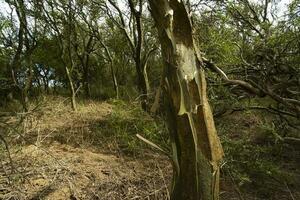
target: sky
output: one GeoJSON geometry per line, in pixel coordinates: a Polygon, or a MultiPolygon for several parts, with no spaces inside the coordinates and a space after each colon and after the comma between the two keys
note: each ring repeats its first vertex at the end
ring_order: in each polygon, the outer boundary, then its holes
{"type": "Polygon", "coordinates": [[[9,9],[8,5],[7,4],[4,0],[0,0],[0,13],[1,13],[5,14],[7,9],[9,9]]]}
{"type": "MultiPolygon", "coordinates": [[[[287,10],[287,5],[288,5],[293,1],[291,0],[276,0],[279,1],[278,6],[278,17],[280,17],[284,15],[284,14],[287,10]]],[[[263,0],[250,0],[256,2],[262,1],[263,0]]]]}
{"type": "MultiPolygon", "coordinates": [[[[278,17],[282,17],[287,10],[287,5],[293,0],[276,0],[278,3],[279,1],[278,6],[278,17]]],[[[6,0],[0,0],[0,13],[4,14],[6,17],[9,13],[8,11],[10,10],[9,7],[5,1],[6,0]]],[[[251,2],[264,2],[264,0],[248,0],[251,2]]],[[[117,0],[119,1],[121,0],[117,0]]]]}

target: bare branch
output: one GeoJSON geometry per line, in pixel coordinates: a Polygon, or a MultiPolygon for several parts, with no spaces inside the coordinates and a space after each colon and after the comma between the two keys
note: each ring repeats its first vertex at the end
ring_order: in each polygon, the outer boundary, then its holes
{"type": "Polygon", "coordinates": [[[213,63],[206,59],[203,59],[204,61],[205,66],[212,70],[213,71],[217,73],[227,82],[231,84],[239,85],[240,86],[248,91],[249,91],[254,94],[258,95],[262,95],[260,90],[254,87],[249,83],[241,80],[233,80],[228,78],[224,71],[223,71],[219,68],[213,63]]]}

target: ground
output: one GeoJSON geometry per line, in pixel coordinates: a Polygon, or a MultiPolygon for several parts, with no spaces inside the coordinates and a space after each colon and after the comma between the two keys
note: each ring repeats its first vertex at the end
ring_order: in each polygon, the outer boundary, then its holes
{"type": "MultiPolygon", "coordinates": [[[[112,140],[104,144],[92,145],[94,139],[90,133],[95,130],[95,126],[102,123],[111,114],[113,107],[108,103],[91,101],[79,106],[79,110],[75,112],[70,111],[68,106],[63,101],[65,100],[60,98],[59,100],[51,100],[52,104],[46,104],[42,114],[34,113],[24,124],[26,132],[19,137],[14,137],[12,142],[18,143],[24,139],[23,144],[14,148],[10,148],[13,170],[10,162],[2,157],[2,165],[0,173],[0,199],[45,199],[54,200],[77,199],[145,199],[149,198],[154,199],[165,199],[168,195],[167,188],[172,170],[167,158],[154,152],[145,152],[144,157],[128,156],[117,151],[117,147],[112,140]]],[[[15,118],[8,120],[13,123],[15,118]]]]}
{"type": "MultiPolygon", "coordinates": [[[[150,116],[141,111],[138,104],[112,100],[106,102],[89,100],[79,101],[77,112],[71,111],[67,98],[59,97],[49,97],[32,105],[34,112],[26,113],[27,118],[22,118],[22,114],[4,118],[6,126],[2,129],[9,147],[11,163],[7,152],[3,147],[0,153],[0,199],[46,199],[50,200],[99,199],[103,200],[144,199],[162,200],[169,199],[168,189],[170,185],[172,173],[172,167],[167,157],[156,151],[138,139],[134,134],[140,134],[166,149],[163,125],[160,121],[156,121],[150,116]]],[[[290,146],[281,150],[280,155],[287,156],[281,160],[269,153],[278,154],[276,145],[263,146],[266,129],[260,130],[262,123],[261,118],[256,114],[235,113],[222,119],[216,119],[218,128],[224,147],[226,155],[222,170],[220,199],[231,199],[260,200],[264,199],[293,200],[299,197],[296,186],[299,181],[297,158],[286,155],[290,153],[299,156],[299,151],[291,152],[294,148],[290,146]],[[274,169],[273,162],[277,162],[285,174],[281,180],[282,170],[274,169]],[[288,161],[282,164],[282,160],[288,161]]]]}
{"type": "Polygon", "coordinates": [[[16,196],[21,199],[45,199],[54,200],[77,199],[140,199],[149,196],[155,199],[160,199],[159,197],[166,188],[160,186],[165,177],[163,171],[167,170],[160,157],[152,157],[151,160],[138,160],[123,158],[112,155],[92,152],[91,150],[73,147],[55,142],[48,148],[31,145],[24,147],[13,160],[18,160],[18,172],[22,174],[17,183],[13,187],[6,191],[2,198],[6,198],[16,196]]]}

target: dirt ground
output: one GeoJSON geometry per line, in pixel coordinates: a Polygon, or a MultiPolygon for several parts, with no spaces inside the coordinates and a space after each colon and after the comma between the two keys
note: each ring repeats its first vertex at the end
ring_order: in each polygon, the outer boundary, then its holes
{"type": "Polygon", "coordinates": [[[1,177],[0,182],[2,185],[0,199],[44,199],[55,200],[78,199],[143,199],[149,197],[152,199],[160,199],[167,195],[167,185],[166,180],[171,169],[163,157],[153,155],[151,159],[137,160],[100,153],[96,153],[90,150],[72,147],[54,142],[48,148],[31,145],[22,148],[20,152],[12,156],[13,160],[18,162],[13,164],[17,166],[15,173],[10,175],[11,180],[1,177]]]}
{"type": "MultiPolygon", "coordinates": [[[[172,170],[167,158],[152,152],[138,158],[122,155],[112,151],[108,144],[106,149],[100,149],[93,146],[89,147],[88,141],[94,138],[86,138],[86,135],[90,136],[91,128],[91,123],[97,123],[105,118],[111,113],[112,107],[110,104],[103,102],[96,103],[92,101],[78,107],[78,112],[69,111],[69,107],[65,106],[62,99],[53,101],[43,109],[43,114],[35,114],[29,118],[24,123],[22,138],[18,137],[11,139],[10,143],[19,143],[23,141],[23,144],[9,149],[13,163],[10,163],[6,155],[1,155],[0,182],[0,199],[44,199],[51,200],[84,199],[102,199],[106,200],[121,199],[167,199],[169,195],[167,189],[172,170]],[[76,142],[71,142],[71,140],[76,140],[76,142]]],[[[13,118],[8,120],[11,123],[15,123],[13,118]]]]}

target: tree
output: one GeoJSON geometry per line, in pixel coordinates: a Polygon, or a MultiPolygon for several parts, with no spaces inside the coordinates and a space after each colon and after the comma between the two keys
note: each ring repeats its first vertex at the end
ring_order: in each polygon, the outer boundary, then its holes
{"type": "MultiPolygon", "coordinates": [[[[246,0],[227,3],[213,4],[213,8],[206,12],[202,11],[201,17],[198,17],[196,21],[200,23],[198,37],[202,43],[204,51],[209,59],[205,60],[206,67],[218,73],[225,83],[230,88],[230,92],[240,99],[249,98],[266,98],[270,100],[267,104],[251,107],[254,109],[261,109],[277,115],[292,126],[298,124],[291,121],[298,120],[300,115],[299,86],[299,53],[299,31],[294,21],[297,15],[291,9],[289,14],[284,18],[276,16],[277,5],[274,1],[252,2],[246,0]],[[222,70],[217,67],[221,66],[222,70]]],[[[214,83],[219,82],[217,75],[211,78],[214,83]]],[[[225,110],[229,108],[233,106],[228,106],[225,110]]]]}
{"type": "Polygon", "coordinates": [[[70,0],[67,2],[57,2],[50,0],[40,4],[43,9],[44,19],[50,26],[52,33],[56,38],[60,53],[60,59],[64,66],[66,75],[68,80],[68,83],[71,95],[71,101],[72,109],[76,112],[76,89],[74,85],[73,80],[72,73],[75,67],[75,51],[73,47],[72,42],[74,38],[74,32],[72,31],[75,25],[74,22],[74,4],[72,0],[70,0]],[[59,10],[61,12],[57,12],[55,9],[59,10]]]}
{"type": "Polygon", "coordinates": [[[142,23],[143,7],[143,0],[140,0],[135,3],[134,1],[128,0],[128,4],[130,9],[130,14],[133,19],[133,23],[130,18],[128,27],[123,13],[117,3],[113,0],[108,0],[109,2],[115,9],[119,18],[118,20],[114,19],[114,15],[110,13],[108,6],[103,9],[107,10],[109,16],[122,31],[128,42],[131,50],[132,57],[135,63],[136,72],[138,81],[137,82],[137,86],[139,90],[141,97],[141,104],[143,109],[146,110],[148,106],[147,107],[148,102],[148,98],[150,91],[150,85],[148,77],[147,69],[147,65],[150,55],[156,50],[156,46],[146,50],[144,43],[145,37],[142,23]],[[128,32],[128,28],[133,29],[128,32]],[[130,26],[131,22],[133,27],[130,26]]]}
{"type": "MultiPolygon", "coordinates": [[[[84,44],[86,43],[84,38],[85,38],[87,34],[89,35],[89,39],[86,45],[84,45],[83,46],[83,53],[79,54],[78,55],[79,58],[82,65],[85,70],[83,70],[84,72],[85,86],[86,84],[85,90],[90,92],[89,85],[89,70],[88,62],[90,55],[96,49],[93,49],[93,46],[96,46],[96,42],[99,42],[100,46],[104,49],[106,55],[106,59],[109,63],[111,75],[112,80],[115,93],[117,100],[119,97],[119,88],[117,79],[116,74],[114,59],[109,48],[105,43],[104,38],[107,36],[103,33],[99,31],[100,28],[97,21],[101,18],[101,12],[98,12],[98,6],[99,4],[101,9],[101,1],[99,2],[92,2],[92,5],[88,4],[88,9],[86,9],[91,11],[88,13],[83,13],[83,12],[79,14],[82,19],[84,23],[85,24],[81,24],[87,26],[85,32],[83,27],[80,29],[84,30],[79,32],[81,33],[84,32],[82,41],[83,41],[84,44]],[[85,63],[83,58],[81,58],[85,56],[86,57],[85,61],[85,63]]],[[[81,10],[83,10],[83,7],[81,7],[81,10]]],[[[78,49],[78,45],[77,48],[75,49],[78,49]]],[[[104,27],[107,28],[109,27],[104,27]]]]}
{"type": "Polygon", "coordinates": [[[164,86],[166,103],[165,108],[168,112],[167,118],[170,136],[172,144],[174,172],[173,177],[172,200],[192,200],[201,199],[205,200],[218,199],[219,193],[219,179],[220,163],[223,155],[223,151],[218,137],[215,128],[213,117],[207,97],[205,76],[203,68],[204,64],[193,37],[193,27],[184,2],[175,0],[149,0],[150,8],[151,13],[155,21],[158,32],[161,45],[163,61],[165,66],[164,73],[164,86]]]}
{"type": "MultiPolygon", "coordinates": [[[[9,65],[9,69],[11,72],[11,78],[14,85],[17,89],[21,97],[21,103],[25,112],[29,111],[28,102],[28,94],[32,84],[34,74],[33,69],[34,65],[32,59],[32,55],[37,46],[38,31],[40,31],[37,19],[38,8],[36,2],[27,2],[23,0],[14,0],[12,1],[5,1],[8,3],[12,10],[15,9],[16,14],[19,25],[18,30],[17,28],[18,33],[16,37],[17,39],[16,44],[11,43],[11,47],[15,49],[13,57],[9,65]],[[33,19],[33,23],[29,23],[28,21],[31,16],[33,19]],[[31,10],[26,7],[31,7],[31,10]],[[26,5],[31,3],[31,5],[26,5]]],[[[12,17],[11,20],[15,20],[12,17]]]]}

